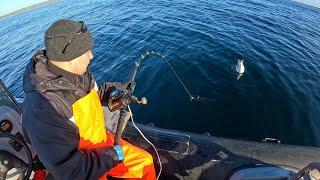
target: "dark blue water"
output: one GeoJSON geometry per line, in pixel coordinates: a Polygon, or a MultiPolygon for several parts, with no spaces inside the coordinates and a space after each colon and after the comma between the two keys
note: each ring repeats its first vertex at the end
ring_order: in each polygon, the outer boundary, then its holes
{"type": "Polygon", "coordinates": [[[97,81],[124,81],[128,79],[131,72],[134,60],[147,50],[153,49],[161,52],[166,56],[193,94],[208,98],[213,101],[189,101],[189,97],[162,59],[153,57],[144,62],[138,75],[137,95],[147,97],[150,103],[146,106],[133,106],[136,121],[144,123],[154,123],[156,126],[200,133],[209,132],[213,135],[234,138],[256,140],[267,137],[277,138],[287,144],[320,146],[320,18],[320,9],[290,1],[227,1],[223,0],[213,1],[127,1],[113,2],[101,0],[87,0],[82,2],[74,1],[64,1],[34,10],[0,21],[0,76],[16,97],[24,96],[22,89],[22,74],[27,63],[35,51],[44,47],[43,39],[44,33],[51,23],[62,18],[70,18],[76,20],[84,20],[93,33],[95,39],[94,50],[94,60],[90,66],[97,81]],[[236,80],[235,64],[238,58],[245,58],[246,73],[240,80],[236,80]]]}

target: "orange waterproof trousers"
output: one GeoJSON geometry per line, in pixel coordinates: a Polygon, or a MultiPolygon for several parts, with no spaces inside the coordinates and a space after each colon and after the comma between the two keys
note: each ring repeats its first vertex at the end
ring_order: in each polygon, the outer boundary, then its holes
{"type": "MultiPolygon", "coordinates": [[[[144,150],[129,143],[124,140],[121,140],[121,145],[123,149],[124,155],[124,159],[122,163],[118,164],[118,165],[107,172],[106,175],[118,178],[122,178],[126,179],[128,178],[133,179],[154,180],[156,179],[156,176],[152,157],[149,153],[144,150]]],[[[114,145],[113,144],[114,135],[109,132],[107,132],[107,141],[106,143],[110,146],[114,145]]],[[[105,177],[103,177],[99,179],[103,179],[105,177]]]]}

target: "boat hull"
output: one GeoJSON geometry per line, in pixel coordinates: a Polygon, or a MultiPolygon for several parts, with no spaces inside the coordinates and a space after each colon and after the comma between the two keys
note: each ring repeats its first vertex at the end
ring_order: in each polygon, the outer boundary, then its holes
{"type": "MultiPolygon", "coordinates": [[[[149,140],[156,146],[160,155],[163,166],[163,179],[169,178],[174,179],[229,179],[233,173],[241,169],[252,167],[277,167],[296,172],[312,162],[320,162],[320,148],[313,147],[289,145],[247,141],[224,138],[196,134],[165,129],[147,125],[138,124],[138,126],[149,140]]],[[[148,150],[153,155],[154,161],[158,161],[155,153],[151,146],[147,143],[133,126],[131,122],[129,122],[122,137],[133,144],[148,150]]]]}

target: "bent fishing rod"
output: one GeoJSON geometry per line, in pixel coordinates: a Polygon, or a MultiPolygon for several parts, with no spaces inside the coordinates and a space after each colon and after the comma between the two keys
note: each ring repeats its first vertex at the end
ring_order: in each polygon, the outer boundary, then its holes
{"type": "Polygon", "coordinates": [[[135,79],[140,66],[143,60],[152,55],[156,56],[164,60],[178,80],[188,95],[189,95],[190,101],[214,101],[214,99],[205,98],[205,97],[196,96],[192,95],[190,91],[182,80],[177,73],[173,67],[169,62],[163,55],[158,52],[154,51],[146,51],[144,54],[140,55],[140,57],[135,61],[133,70],[130,79],[127,83],[128,84],[125,90],[121,90],[117,89],[113,91],[110,93],[110,97],[108,102],[108,106],[111,112],[113,112],[117,110],[120,110],[120,114],[118,123],[116,131],[114,144],[120,144],[121,134],[127,123],[127,120],[125,123],[125,118],[126,114],[128,111],[128,106],[132,103],[136,103],[145,105],[146,103],[147,105],[147,99],[144,97],[139,100],[136,96],[133,95],[136,86],[136,82],[135,79]]]}
{"type": "Polygon", "coordinates": [[[158,158],[159,166],[159,173],[157,177],[158,180],[160,176],[162,171],[162,165],[160,157],[156,148],[145,136],[141,131],[135,124],[133,120],[133,116],[129,105],[132,103],[144,104],[143,105],[147,104],[147,99],[144,97],[139,100],[136,96],[133,95],[135,89],[136,83],[135,79],[139,68],[142,61],[151,55],[154,55],[164,60],[178,80],[190,97],[190,101],[211,101],[214,99],[205,98],[198,96],[193,96],[188,89],[176,72],[167,59],[165,59],[163,55],[158,52],[152,51],[148,51],[143,54],[135,61],[134,66],[130,79],[127,83],[127,87],[123,90],[116,89],[111,92],[109,97],[108,106],[111,112],[118,110],[120,110],[120,114],[118,122],[114,141],[114,145],[120,145],[122,133],[127,124],[129,118],[126,119],[127,112],[129,112],[131,117],[132,123],[133,125],[141,135],[153,148],[158,158]]]}
{"type": "Polygon", "coordinates": [[[126,89],[122,90],[116,89],[110,93],[109,101],[108,102],[108,106],[111,112],[113,112],[117,110],[120,110],[120,114],[117,126],[116,131],[114,142],[114,145],[120,145],[120,142],[123,129],[126,127],[127,123],[126,119],[125,121],[126,114],[128,111],[128,106],[132,103],[136,103],[144,105],[147,104],[147,100],[144,96],[140,101],[136,96],[133,95],[135,88],[136,85],[135,78],[141,62],[146,58],[149,56],[154,54],[147,51],[147,52],[141,55],[139,59],[135,61],[135,65],[129,81],[128,81],[126,89]]]}
{"type": "Polygon", "coordinates": [[[130,79],[127,83],[128,84],[125,90],[122,90],[116,89],[110,93],[109,101],[108,102],[108,106],[111,112],[113,112],[117,110],[120,110],[120,114],[117,126],[116,131],[114,142],[114,145],[120,145],[120,142],[123,129],[127,126],[127,122],[125,119],[126,114],[128,111],[128,106],[132,103],[136,103],[145,105],[146,103],[147,105],[147,100],[144,96],[140,101],[136,96],[133,95],[136,85],[136,83],[135,79],[139,68],[142,61],[148,57],[152,55],[155,55],[162,58],[165,57],[158,52],[152,51],[146,51],[144,54],[140,55],[139,59],[135,61],[133,70],[130,79]]]}

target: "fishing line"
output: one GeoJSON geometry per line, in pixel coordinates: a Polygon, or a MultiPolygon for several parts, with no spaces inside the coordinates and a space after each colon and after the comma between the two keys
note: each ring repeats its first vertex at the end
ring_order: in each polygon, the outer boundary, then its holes
{"type": "Polygon", "coordinates": [[[182,86],[188,95],[189,95],[190,101],[215,101],[215,99],[205,98],[207,97],[196,96],[192,95],[192,94],[180,77],[173,67],[165,57],[165,56],[158,52],[154,51],[146,51],[145,53],[141,55],[141,58],[136,61],[135,62],[136,66],[138,67],[143,59],[144,59],[150,55],[155,55],[159,57],[163,60],[165,61],[165,62],[169,67],[175,76],[179,81],[182,86]]]}
{"type": "Polygon", "coordinates": [[[156,153],[158,159],[159,165],[159,174],[157,176],[157,180],[158,180],[161,174],[162,170],[162,165],[160,157],[156,148],[152,142],[145,137],[145,136],[139,128],[138,128],[134,122],[133,115],[129,105],[128,104],[128,109],[130,114],[130,118],[131,118],[133,126],[135,127],[140,134],[153,148],[156,153]]]}

